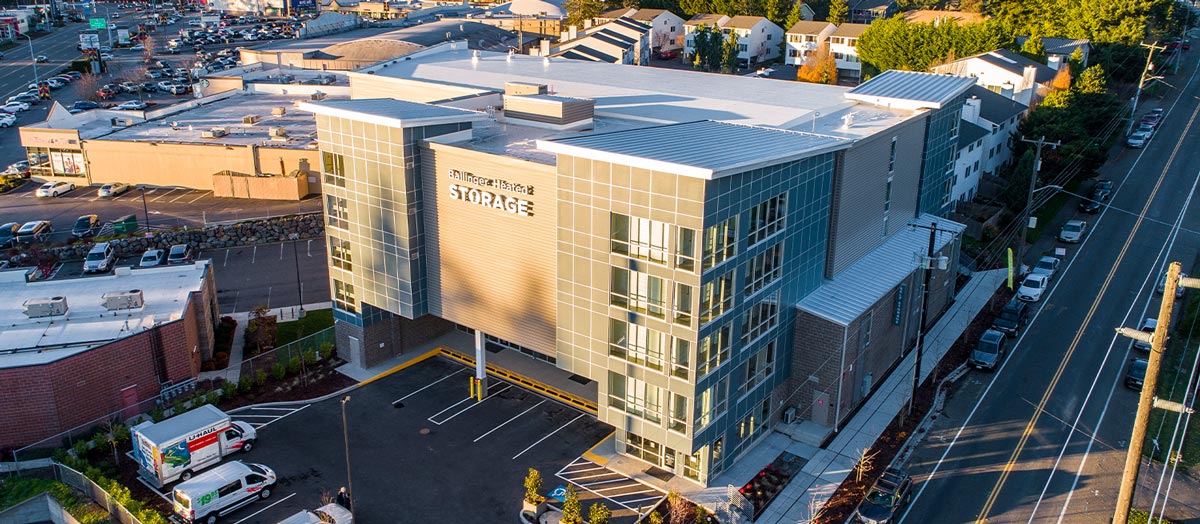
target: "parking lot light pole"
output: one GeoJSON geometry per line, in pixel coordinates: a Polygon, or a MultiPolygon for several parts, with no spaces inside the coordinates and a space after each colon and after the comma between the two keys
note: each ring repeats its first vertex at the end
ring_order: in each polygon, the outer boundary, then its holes
{"type": "Polygon", "coordinates": [[[295,268],[297,283],[297,287],[299,295],[299,305],[298,318],[304,318],[306,313],[304,309],[303,292],[302,282],[298,260],[298,245],[297,241],[300,234],[294,232],[291,236],[293,247],[295,268]]]}
{"type": "Polygon", "coordinates": [[[350,501],[350,508],[346,508],[353,514],[353,510],[354,502],[351,475],[350,452],[348,441],[348,430],[345,407],[347,402],[352,398],[348,395],[340,401],[342,414],[346,468],[347,482],[347,497],[350,501]]]}
{"type": "Polygon", "coordinates": [[[146,233],[150,233],[150,223],[148,215],[148,208],[146,198],[146,189],[145,185],[139,185],[138,187],[141,192],[141,197],[143,205],[144,211],[146,233]]]}

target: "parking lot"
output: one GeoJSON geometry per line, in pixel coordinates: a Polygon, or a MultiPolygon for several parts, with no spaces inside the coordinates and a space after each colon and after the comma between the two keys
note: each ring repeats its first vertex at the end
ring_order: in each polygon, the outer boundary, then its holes
{"type": "Polygon", "coordinates": [[[0,223],[49,220],[55,230],[49,242],[66,242],[75,219],[84,214],[98,214],[104,223],[131,214],[136,215],[140,224],[145,225],[147,213],[151,229],[168,229],[182,227],[200,227],[207,223],[321,211],[320,198],[310,197],[300,201],[255,200],[214,197],[210,191],[181,188],[148,188],[145,192],[145,207],[141,191],[135,188],[113,198],[97,197],[97,187],[79,187],[58,197],[36,198],[35,191],[39,185],[36,181],[30,181],[21,187],[0,196],[0,223]]]}
{"type": "MultiPolygon", "coordinates": [[[[469,368],[436,356],[351,392],[345,407],[348,429],[352,480],[347,481],[341,405],[338,397],[285,412],[240,412],[237,418],[260,424],[259,445],[238,459],[265,464],[275,470],[280,480],[272,498],[243,508],[223,520],[228,524],[273,524],[301,509],[318,507],[341,486],[352,486],[357,520],[365,522],[514,522],[520,509],[526,470],[533,466],[543,473],[545,493],[566,482],[554,474],[577,461],[580,455],[611,433],[612,428],[586,413],[494,378],[489,394],[482,403],[468,399],[469,368]]],[[[598,484],[595,492],[580,490],[585,508],[603,492],[598,484]]],[[[604,501],[616,514],[621,508],[609,498],[604,501]]],[[[626,511],[616,522],[633,522],[626,511]]]]}

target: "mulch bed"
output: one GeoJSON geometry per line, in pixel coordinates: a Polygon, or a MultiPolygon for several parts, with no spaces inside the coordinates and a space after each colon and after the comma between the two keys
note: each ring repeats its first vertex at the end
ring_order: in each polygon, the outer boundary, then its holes
{"type": "Polygon", "coordinates": [[[960,336],[930,376],[917,390],[915,409],[910,417],[904,410],[896,416],[868,453],[874,454],[870,469],[864,474],[861,481],[856,480],[856,475],[850,475],[837,489],[814,520],[812,524],[842,524],[849,518],[875,481],[892,461],[932,406],[940,380],[966,362],[970,352],[970,347],[991,324],[994,316],[1012,296],[1012,291],[1002,286],[993,296],[989,303],[971,323],[965,333],[960,336]]]}
{"type": "Polygon", "coordinates": [[[249,394],[240,394],[228,400],[223,400],[216,405],[225,412],[239,407],[272,402],[301,401],[320,397],[343,389],[357,383],[357,381],[334,370],[344,362],[334,357],[317,362],[315,366],[308,369],[307,380],[303,380],[299,377],[287,377],[283,382],[288,386],[282,386],[271,377],[262,388],[255,387],[249,394]]]}

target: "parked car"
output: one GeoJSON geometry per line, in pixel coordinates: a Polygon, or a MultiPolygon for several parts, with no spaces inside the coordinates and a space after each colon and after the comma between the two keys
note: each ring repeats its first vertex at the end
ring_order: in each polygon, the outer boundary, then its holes
{"type": "Polygon", "coordinates": [[[663,50],[658,52],[658,58],[662,60],[669,60],[677,58],[679,54],[678,50],[663,50]]]}
{"type": "Polygon", "coordinates": [[[126,192],[130,189],[130,185],[120,182],[113,182],[115,183],[103,184],[97,191],[97,197],[114,197],[126,192]]]}
{"type": "Polygon", "coordinates": [[[145,92],[157,92],[158,90],[157,84],[153,82],[145,82],[140,85],[140,89],[145,92]]]}
{"type": "Polygon", "coordinates": [[[0,111],[8,112],[11,113],[28,111],[30,108],[30,104],[28,103],[16,101],[12,101],[0,106],[0,111]]]}
{"type": "Polygon", "coordinates": [[[10,113],[4,113],[0,112],[0,126],[5,128],[10,127],[15,124],[17,120],[16,116],[10,113]]]}
{"type": "Polygon", "coordinates": [[[1097,213],[1103,207],[1103,203],[1108,201],[1112,195],[1114,185],[1112,181],[1106,180],[1098,180],[1093,187],[1088,198],[1080,202],[1079,207],[1080,211],[1092,214],[1097,213]]]}
{"type": "Polygon", "coordinates": [[[36,95],[28,93],[22,93],[12,96],[7,99],[6,103],[18,102],[22,102],[30,104],[36,104],[40,102],[40,100],[36,95]]]}
{"type": "Polygon", "coordinates": [[[118,110],[140,110],[145,109],[148,105],[144,102],[136,100],[131,100],[122,103],[112,108],[118,110]]]}
{"type": "Polygon", "coordinates": [[[989,328],[982,335],[974,348],[968,361],[970,365],[982,370],[995,370],[1003,360],[1007,353],[1008,340],[1004,333],[989,328]]]}
{"type": "Polygon", "coordinates": [[[71,234],[73,238],[89,238],[95,235],[101,224],[99,216],[94,214],[90,214],[81,216],[76,220],[72,228],[71,234]]]}
{"type": "Polygon", "coordinates": [[[27,160],[23,160],[14,163],[7,166],[3,174],[12,175],[18,175],[24,178],[29,178],[30,172],[29,162],[27,160]]]}
{"type": "Polygon", "coordinates": [[[203,522],[207,524],[215,524],[220,516],[226,515],[257,500],[269,498],[276,481],[276,473],[263,465],[231,461],[223,464],[209,471],[177,485],[174,489],[171,498],[174,502],[174,512],[186,522],[203,522]]]}
{"type": "Polygon", "coordinates": [[[187,94],[191,92],[191,87],[180,84],[173,84],[169,90],[170,93],[174,95],[182,95],[187,94]]]}
{"type": "Polygon", "coordinates": [[[101,87],[96,93],[99,98],[107,100],[115,96],[117,91],[109,87],[101,87]]]}
{"type": "Polygon", "coordinates": [[[911,500],[912,481],[909,475],[901,470],[894,468],[887,468],[871,489],[855,511],[852,518],[853,522],[871,524],[894,524],[904,508],[911,500]]]}
{"type": "MultiPolygon", "coordinates": [[[[1144,333],[1152,335],[1157,326],[1157,319],[1152,317],[1147,317],[1142,319],[1138,326],[1138,330],[1144,333]]],[[[1149,351],[1152,347],[1150,343],[1139,340],[1134,340],[1133,345],[1132,343],[1133,348],[1144,351],[1149,351]]]]}
{"type": "Polygon", "coordinates": [[[115,57],[111,53],[105,52],[100,54],[100,58],[103,60],[113,60],[115,57]]]}
{"type": "Polygon", "coordinates": [[[1140,130],[1128,136],[1126,145],[1131,148],[1143,148],[1149,141],[1151,134],[1149,131],[1144,131],[1140,130]]]}
{"type": "Polygon", "coordinates": [[[35,196],[40,197],[56,197],[75,189],[74,183],[60,182],[49,182],[44,184],[35,191],[35,196]]]}
{"type": "Polygon", "coordinates": [[[1080,243],[1086,233],[1087,227],[1087,222],[1080,220],[1070,220],[1062,226],[1058,235],[1058,239],[1063,242],[1070,243],[1080,243]]]}
{"type": "Polygon", "coordinates": [[[48,58],[44,55],[37,55],[35,58],[35,62],[40,63],[44,63],[48,62],[48,58]]]}
{"type": "Polygon", "coordinates": [[[1045,275],[1048,281],[1053,279],[1061,263],[1060,259],[1052,256],[1042,256],[1032,269],[1032,274],[1036,274],[1045,275]]]}
{"type": "Polygon", "coordinates": [[[183,264],[193,261],[193,253],[191,247],[185,244],[177,244],[170,246],[167,258],[167,265],[183,264]]]}
{"type": "Polygon", "coordinates": [[[18,244],[31,244],[37,242],[45,242],[53,231],[53,228],[49,221],[41,220],[27,222],[20,227],[17,233],[16,239],[18,244]]]}
{"type": "Polygon", "coordinates": [[[105,272],[111,270],[116,261],[115,249],[107,242],[102,242],[94,245],[86,256],[83,266],[83,273],[105,272]]]}
{"type": "Polygon", "coordinates": [[[16,244],[17,233],[20,228],[20,224],[13,222],[0,225],[0,247],[7,248],[14,247],[16,244]]]}
{"type": "Polygon", "coordinates": [[[1125,377],[1124,382],[1125,387],[1140,392],[1143,386],[1149,362],[1145,359],[1138,358],[1136,359],[1131,359],[1130,364],[1125,377]]]}
{"type": "Polygon", "coordinates": [[[1017,298],[1023,301],[1030,302],[1035,302],[1039,301],[1048,286],[1048,279],[1045,275],[1039,274],[1031,274],[1025,277],[1017,291],[1017,298]]]}
{"type": "Polygon", "coordinates": [[[147,78],[154,79],[159,79],[163,77],[162,72],[156,69],[148,69],[144,74],[147,78]]]}
{"type": "Polygon", "coordinates": [[[141,268],[158,266],[163,264],[165,260],[165,251],[160,249],[152,249],[145,251],[140,260],[137,266],[141,268]]]}
{"type": "Polygon", "coordinates": [[[125,82],[121,82],[119,85],[121,92],[126,93],[134,94],[140,92],[140,85],[134,82],[127,81],[125,82]]]}
{"type": "MultiPolygon", "coordinates": [[[[1167,275],[1164,273],[1159,279],[1156,288],[1156,293],[1161,294],[1165,292],[1165,288],[1167,279],[1167,275]]],[[[1176,298],[1181,298],[1183,295],[1186,288],[1180,285],[1176,287],[1176,298]]],[[[1188,276],[1187,274],[1181,273],[1179,277],[1184,278],[1188,276]]]]}
{"type": "Polygon", "coordinates": [[[101,106],[95,102],[83,100],[78,100],[73,103],[72,108],[75,109],[85,110],[96,109],[101,106]]]}
{"type": "Polygon", "coordinates": [[[311,511],[305,510],[298,512],[279,522],[278,524],[353,524],[353,517],[349,510],[335,503],[330,503],[311,511]]]}
{"type": "Polygon", "coordinates": [[[1007,303],[993,321],[990,329],[998,331],[1012,337],[1016,337],[1024,326],[1029,323],[1030,308],[1026,303],[1014,298],[1007,303]]]}

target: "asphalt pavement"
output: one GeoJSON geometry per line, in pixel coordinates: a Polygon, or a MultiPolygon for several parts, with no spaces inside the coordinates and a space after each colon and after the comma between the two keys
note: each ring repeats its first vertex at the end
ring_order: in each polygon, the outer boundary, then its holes
{"type": "MultiPolygon", "coordinates": [[[[1200,220],[1192,203],[1200,176],[1200,150],[1192,146],[1200,137],[1196,54],[1179,73],[1169,81],[1174,88],[1162,100],[1143,100],[1142,110],[1163,106],[1168,114],[1150,144],[1142,150],[1121,149],[1101,171],[1101,177],[1116,181],[1118,190],[1102,215],[1084,216],[1093,230],[1083,244],[1067,245],[1053,242],[1055,230],[1044,232],[1042,243],[1030,251],[1033,258],[1052,247],[1064,247],[1068,255],[1038,313],[1001,369],[992,375],[973,371],[951,391],[945,409],[906,466],[918,482],[916,495],[902,523],[959,523],[1108,522],[1112,516],[1138,395],[1121,384],[1130,359],[1145,354],[1130,348],[1129,340],[1115,336],[1115,327],[1135,327],[1140,317],[1157,315],[1156,281],[1168,261],[1180,261],[1190,270],[1200,252],[1200,220]],[[1174,235],[1172,225],[1179,221],[1182,227],[1174,235]]],[[[1063,214],[1075,212],[1072,202],[1063,214]]]]}

